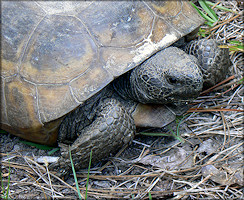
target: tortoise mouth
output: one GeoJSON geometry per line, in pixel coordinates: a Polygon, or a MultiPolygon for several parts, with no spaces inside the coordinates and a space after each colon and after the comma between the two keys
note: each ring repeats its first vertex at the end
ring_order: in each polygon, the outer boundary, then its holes
{"type": "Polygon", "coordinates": [[[179,106],[183,106],[189,104],[195,99],[196,99],[198,95],[197,94],[195,95],[187,96],[181,97],[183,96],[169,96],[164,98],[165,102],[165,104],[169,104],[169,105],[171,104],[178,107],[179,106]]]}
{"type": "Polygon", "coordinates": [[[181,115],[185,113],[190,107],[189,103],[191,102],[189,101],[179,101],[177,102],[165,104],[167,105],[164,105],[176,115],[181,115]]]}

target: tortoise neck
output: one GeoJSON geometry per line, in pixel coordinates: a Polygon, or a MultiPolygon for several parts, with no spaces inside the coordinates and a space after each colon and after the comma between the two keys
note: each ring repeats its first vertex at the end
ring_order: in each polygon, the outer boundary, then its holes
{"type": "Polygon", "coordinates": [[[137,102],[144,103],[145,99],[145,98],[143,95],[143,94],[138,87],[137,79],[138,75],[136,73],[135,69],[124,74],[117,79],[113,81],[113,86],[115,90],[120,96],[126,100],[129,99],[137,102]]]}
{"type": "Polygon", "coordinates": [[[136,101],[138,101],[138,99],[136,99],[136,96],[134,90],[134,84],[131,83],[131,76],[132,72],[130,71],[117,78],[113,83],[113,87],[118,94],[124,99],[130,99],[136,101]]]}

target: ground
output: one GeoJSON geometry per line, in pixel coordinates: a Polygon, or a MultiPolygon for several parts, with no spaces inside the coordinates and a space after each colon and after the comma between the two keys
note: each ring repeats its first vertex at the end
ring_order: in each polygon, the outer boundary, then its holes
{"type": "MultiPolygon", "coordinates": [[[[242,50],[229,52],[233,63],[226,81],[208,92],[204,93],[194,101],[192,107],[184,117],[171,124],[168,128],[153,130],[139,130],[131,145],[124,148],[115,155],[108,156],[110,160],[105,160],[92,167],[89,176],[88,186],[86,190],[87,178],[87,168],[76,172],[79,188],[83,199],[87,190],[88,199],[168,199],[243,199],[243,119],[243,81],[242,75],[243,65],[242,50]],[[170,134],[174,131],[175,137],[161,136],[147,136],[140,134],[141,132],[158,132],[170,134]]],[[[48,155],[49,150],[42,150],[19,142],[21,139],[3,132],[0,136],[1,142],[2,171],[1,169],[2,185],[1,195],[13,199],[78,199],[78,195],[74,177],[72,172],[66,181],[57,176],[55,171],[49,171],[48,165],[39,162],[38,158],[48,155]],[[7,193],[9,186],[9,195],[7,193]]],[[[211,28],[204,25],[201,30],[210,30],[211,35],[206,33],[205,37],[215,38],[225,42],[242,40],[242,34],[241,1],[224,1],[219,4],[236,12],[236,13],[213,8],[221,20],[211,28]]],[[[60,152],[55,152],[52,157],[58,157],[60,152]]]]}

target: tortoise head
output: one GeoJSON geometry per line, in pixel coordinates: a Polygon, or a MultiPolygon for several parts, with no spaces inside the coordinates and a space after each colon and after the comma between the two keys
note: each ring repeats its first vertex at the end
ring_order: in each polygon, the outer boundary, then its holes
{"type": "Polygon", "coordinates": [[[203,83],[203,79],[201,71],[198,66],[196,58],[187,54],[183,51],[175,47],[170,47],[160,51],[145,61],[139,66],[132,71],[130,76],[130,80],[132,99],[133,99],[142,103],[154,103],[158,104],[173,103],[175,104],[184,103],[198,96],[202,89],[203,83]]]}

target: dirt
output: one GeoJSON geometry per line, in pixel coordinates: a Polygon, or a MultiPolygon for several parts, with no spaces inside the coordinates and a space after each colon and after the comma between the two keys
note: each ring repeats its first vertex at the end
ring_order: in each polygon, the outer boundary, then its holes
{"type": "MultiPolygon", "coordinates": [[[[110,162],[102,171],[98,169],[108,162],[105,160],[92,168],[90,174],[88,192],[90,199],[103,197],[110,198],[131,198],[133,193],[136,192],[134,197],[151,185],[156,178],[160,178],[150,192],[155,196],[173,197],[175,192],[179,192],[182,184],[177,183],[190,178],[191,183],[201,180],[203,167],[207,166],[212,169],[213,165],[218,170],[215,175],[215,179],[209,179],[210,183],[216,187],[221,188],[228,180],[222,177],[218,180],[218,174],[224,173],[227,177],[236,177],[228,184],[238,188],[243,184],[243,163],[242,146],[237,147],[232,153],[233,148],[223,153],[221,147],[227,149],[241,143],[243,138],[232,136],[226,140],[226,136],[219,134],[209,136],[203,135],[197,136],[192,134],[189,128],[189,121],[185,121],[180,127],[180,131],[184,142],[181,142],[173,137],[154,137],[138,135],[132,144],[123,151],[119,156],[109,158],[110,162]],[[221,155],[215,159],[213,158],[219,154],[221,155]],[[221,161],[225,156],[227,160],[221,161]],[[209,161],[213,159],[213,164],[209,161]],[[192,135],[186,137],[183,135],[192,135]],[[223,146],[224,142],[227,145],[223,146]]],[[[38,164],[35,160],[39,157],[48,155],[48,150],[41,150],[22,143],[20,138],[5,133],[1,135],[2,174],[6,191],[8,175],[10,175],[10,193],[9,195],[11,199],[50,199],[67,198],[71,199],[78,198],[75,188],[75,183],[72,171],[67,180],[63,181],[51,175],[56,173],[53,171],[48,173],[45,164],[38,164]]],[[[86,184],[87,168],[76,172],[82,193],[84,196],[86,184]]],[[[202,113],[201,120],[211,118],[202,113]]],[[[205,170],[204,175],[208,176],[212,171],[205,170]]],[[[176,130],[176,124],[171,124],[175,132],[176,130]]],[[[56,152],[52,157],[59,156],[59,152],[56,152]]],[[[147,197],[149,193],[146,193],[140,197],[147,197]]]]}

